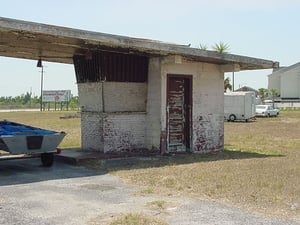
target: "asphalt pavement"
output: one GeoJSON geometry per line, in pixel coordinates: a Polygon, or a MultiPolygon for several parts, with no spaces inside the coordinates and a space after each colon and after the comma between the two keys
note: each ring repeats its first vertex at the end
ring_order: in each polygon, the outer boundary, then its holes
{"type": "Polygon", "coordinates": [[[34,225],[38,224],[45,225],[49,224],[64,225],[75,225],[107,224],[112,220],[122,213],[143,213],[158,217],[173,225],[191,225],[195,224],[214,225],[238,225],[242,224],[281,225],[300,225],[296,222],[247,213],[235,207],[230,207],[216,202],[196,200],[183,197],[181,198],[163,197],[150,194],[146,195],[141,194],[142,187],[131,186],[124,184],[122,180],[112,175],[93,171],[85,168],[56,161],[52,167],[48,168],[42,167],[39,158],[17,159],[16,160],[0,161],[0,224],[7,225],[34,225]],[[149,207],[149,203],[157,201],[165,201],[169,207],[162,210],[157,208],[149,207]]]}

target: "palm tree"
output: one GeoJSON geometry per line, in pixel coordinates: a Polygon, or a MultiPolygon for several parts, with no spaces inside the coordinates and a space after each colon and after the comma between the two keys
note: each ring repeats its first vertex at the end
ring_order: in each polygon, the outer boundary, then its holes
{"type": "Polygon", "coordinates": [[[260,88],[259,90],[258,88],[258,94],[261,99],[261,100],[264,105],[264,102],[266,98],[267,97],[268,97],[269,90],[268,92],[268,90],[264,88],[260,88]]]}
{"type": "Polygon", "coordinates": [[[280,95],[278,91],[274,88],[272,88],[272,90],[271,88],[269,92],[272,98],[272,99],[273,109],[274,107],[274,103],[275,97],[279,97],[280,95]]]}
{"type": "Polygon", "coordinates": [[[201,50],[207,50],[208,48],[206,44],[200,44],[199,47],[201,50]]]}
{"type": "Polygon", "coordinates": [[[213,47],[212,45],[212,49],[220,53],[228,53],[229,47],[229,45],[223,42],[221,42],[218,44],[216,43],[213,47]]]}
{"type": "Polygon", "coordinates": [[[232,85],[230,83],[230,79],[228,76],[224,81],[224,93],[228,90],[226,89],[232,90],[232,85]]]}

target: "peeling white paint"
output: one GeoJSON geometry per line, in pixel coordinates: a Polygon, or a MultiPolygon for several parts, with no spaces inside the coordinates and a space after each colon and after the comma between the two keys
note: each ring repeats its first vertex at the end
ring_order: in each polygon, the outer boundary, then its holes
{"type": "Polygon", "coordinates": [[[89,83],[79,84],[79,94],[82,107],[83,105],[82,118],[82,145],[83,149],[93,149],[106,152],[128,150],[133,151],[138,148],[157,149],[161,149],[161,133],[165,134],[166,128],[166,108],[167,74],[192,75],[193,90],[192,95],[193,102],[192,133],[191,141],[192,145],[192,151],[199,152],[219,151],[223,149],[224,126],[223,123],[224,114],[223,109],[223,73],[219,66],[213,64],[194,62],[187,62],[183,60],[181,64],[170,63],[159,58],[151,58],[149,62],[149,74],[147,83],[128,83],[114,82],[104,83],[104,91],[102,89],[103,83],[89,83]],[[104,93],[104,98],[102,98],[102,93],[104,93]],[[104,108],[103,103],[102,99],[104,99],[104,108]]]}

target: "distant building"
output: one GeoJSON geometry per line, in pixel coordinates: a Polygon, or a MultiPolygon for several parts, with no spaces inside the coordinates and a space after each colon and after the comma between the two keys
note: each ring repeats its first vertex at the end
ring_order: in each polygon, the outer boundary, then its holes
{"type": "Polygon", "coordinates": [[[280,67],[279,69],[273,70],[272,74],[268,75],[268,88],[269,90],[273,88],[277,90],[280,95],[281,99],[300,99],[300,62],[295,64],[288,67],[280,67]]]}
{"type": "Polygon", "coordinates": [[[244,86],[238,89],[234,91],[237,92],[246,92],[250,91],[254,92],[257,97],[258,95],[258,90],[255,89],[247,86],[244,86]]]}

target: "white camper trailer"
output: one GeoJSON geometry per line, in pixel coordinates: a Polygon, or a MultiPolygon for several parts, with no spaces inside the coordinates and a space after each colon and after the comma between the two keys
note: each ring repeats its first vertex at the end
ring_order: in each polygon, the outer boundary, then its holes
{"type": "Polygon", "coordinates": [[[255,93],[251,91],[246,91],[248,92],[236,92],[224,93],[224,119],[228,121],[243,120],[247,122],[250,119],[255,118],[255,105],[256,100],[255,93]]]}

